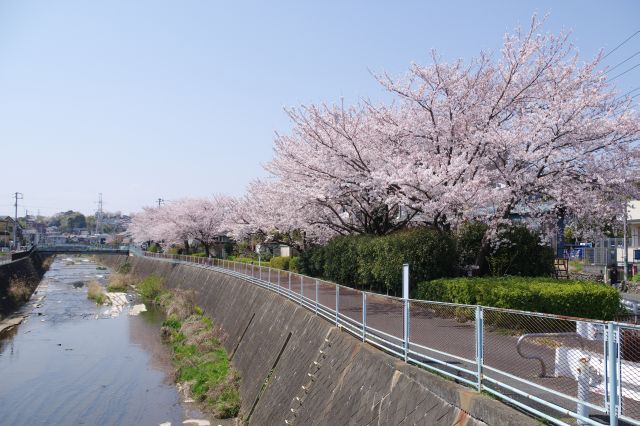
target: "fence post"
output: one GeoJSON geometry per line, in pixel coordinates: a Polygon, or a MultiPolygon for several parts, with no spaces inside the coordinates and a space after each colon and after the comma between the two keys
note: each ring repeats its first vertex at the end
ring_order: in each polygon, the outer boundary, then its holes
{"type": "Polygon", "coordinates": [[[362,323],[363,327],[362,334],[362,341],[365,342],[366,340],[366,301],[367,297],[366,296],[366,292],[362,291],[362,323]]]}
{"type": "Polygon", "coordinates": [[[618,368],[617,361],[617,349],[618,349],[616,337],[619,337],[619,329],[617,324],[611,323],[608,323],[607,342],[607,364],[609,381],[608,385],[609,401],[609,415],[610,417],[609,424],[613,426],[617,426],[618,422],[618,397],[617,372],[618,368]]]}
{"type": "Polygon", "coordinates": [[[315,311],[316,317],[318,314],[318,292],[319,282],[317,278],[315,281],[315,311]]]}
{"type": "Polygon", "coordinates": [[[288,278],[288,283],[289,297],[291,297],[292,286],[291,283],[292,276],[291,271],[289,271],[288,278]]]}
{"type": "Polygon", "coordinates": [[[304,291],[304,279],[303,275],[300,275],[300,296],[301,296],[300,300],[300,304],[303,305],[304,291]]]}
{"type": "Polygon", "coordinates": [[[271,267],[269,267],[268,270],[268,280],[271,285],[271,267]]]}
{"type": "Polygon", "coordinates": [[[408,359],[409,343],[409,264],[403,264],[402,274],[403,296],[403,319],[404,355],[404,360],[406,363],[408,359]]]}
{"type": "Polygon", "coordinates": [[[262,268],[260,264],[259,266],[259,280],[263,281],[262,280],[262,268]]]}
{"type": "Polygon", "coordinates": [[[277,292],[279,293],[281,292],[280,285],[281,274],[279,269],[277,272],[278,279],[277,277],[277,292]]]}
{"type": "Polygon", "coordinates": [[[336,294],[335,313],[335,323],[337,327],[339,323],[339,313],[338,315],[339,309],[339,285],[336,284],[335,286],[336,290],[336,294]]]}
{"type": "Polygon", "coordinates": [[[482,390],[483,358],[483,334],[484,330],[483,323],[483,310],[481,306],[477,305],[475,313],[475,322],[476,328],[475,332],[476,336],[476,357],[477,389],[479,392],[482,390]]]}

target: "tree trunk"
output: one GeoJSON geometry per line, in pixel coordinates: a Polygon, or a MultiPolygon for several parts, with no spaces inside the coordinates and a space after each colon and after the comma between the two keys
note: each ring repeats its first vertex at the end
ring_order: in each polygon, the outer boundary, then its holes
{"type": "Polygon", "coordinates": [[[185,254],[187,254],[188,256],[190,248],[189,246],[189,243],[187,239],[184,240],[184,244],[185,254]]]}
{"type": "Polygon", "coordinates": [[[210,244],[203,243],[204,248],[205,250],[205,252],[207,259],[210,255],[210,244]]]}
{"type": "MultiPolygon", "coordinates": [[[[491,240],[490,235],[499,233],[501,225],[495,223],[489,226],[483,237],[481,247],[477,254],[475,264],[478,268],[476,274],[481,276],[487,274],[489,267],[487,260],[491,250],[491,240]],[[492,229],[493,225],[497,228],[492,229]]],[[[497,217],[504,219],[508,219],[515,203],[515,199],[512,199],[503,206],[501,213],[497,217]]]]}
{"type": "Polygon", "coordinates": [[[490,252],[491,246],[491,240],[488,235],[490,231],[488,230],[484,234],[482,241],[481,246],[476,256],[475,265],[477,268],[474,274],[480,276],[485,275],[489,272],[487,258],[490,252]]]}

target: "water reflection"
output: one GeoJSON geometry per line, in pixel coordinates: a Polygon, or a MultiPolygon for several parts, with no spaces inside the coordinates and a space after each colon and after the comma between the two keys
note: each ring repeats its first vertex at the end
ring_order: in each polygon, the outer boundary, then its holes
{"type": "Polygon", "coordinates": [[[25,311],[28,316],[23,323],[0,341],[0,419],[0,423],[14,425],[55,424],[116,424],[157,425],[163,422],[181,424],[184,419],[200,413],[186,412],[172,383],[171,366],[168,350],[160,341],[159,326],[162,320],[160,313],[153,311],[137,316],[128,316],[126,311],[116,318],[101,318],[102,309],[86,298],[86,283],[92,279],[105,283],[109,271],[96,270],[97,265],[87,258],[73,258],[57,257],[25,311]]]}

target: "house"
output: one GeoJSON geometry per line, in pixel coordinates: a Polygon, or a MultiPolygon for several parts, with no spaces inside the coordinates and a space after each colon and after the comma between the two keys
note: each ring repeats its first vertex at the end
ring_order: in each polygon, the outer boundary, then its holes
{"type": "MultiPolygon", "coordinates": [[[[633,265],[634,275],[638,269],[638,265],[640,265],[640,200],[635,200],[630,202],[627,210],[628,238],[627,242],[628,246],[628,250],[627,254],[629,263],[633,265]]],[[[621,264],[623,261],[623,250],[622,248],[618,250],[618,260],[621,264]]]]}
{"type": "Polygon", "coordinates": [[[45,240],[45,244],[48,245],[59,245],[66,244],[67,242],[67,238],[65,235],[59,234],[55,234],[51,233],[46,235],[45,240]]]}
{"type": "Polygon", "coordinates": [[[22,228],[19,223],[16,223],[14,219],[8,215],[4,217],[0,218],[0,247],[10,247],[13,239],[14,226],[17,226],[16,231],[18,242],[22,235],[22,228]]]}

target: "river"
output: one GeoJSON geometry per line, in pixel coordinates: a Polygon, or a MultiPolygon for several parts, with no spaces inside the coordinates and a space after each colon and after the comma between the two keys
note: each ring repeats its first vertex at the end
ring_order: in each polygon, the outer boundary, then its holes
{"type": "Polygon", "coordinates": [[[71,257],[58,255],[30,300],[20,312],[27,317],[21,324],[0,338],[0,425],[155,425],[166,424],[179,425],[190,419],[208,419],[192,405],[183,401],[173,382],[169,349],[161,342],[159,330],[163,316],[152,310],[134,316],[127,314],[135,295],[126,295],[131,302],[121,313],[111,314],[107,307],[99,306],[87,298],[87,283],[93,279],[105,284],[109,270],[102,270],[90,257],[71,257]]]}

